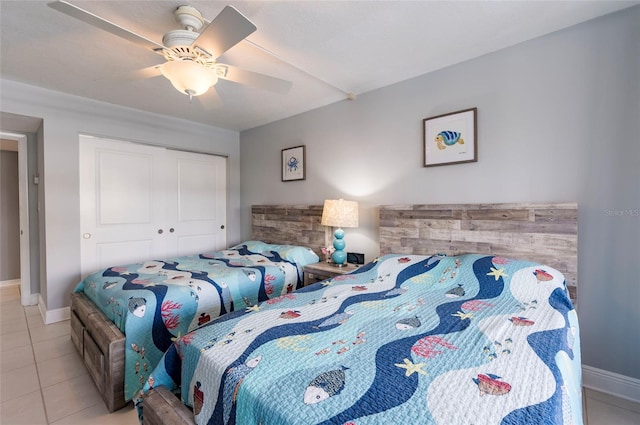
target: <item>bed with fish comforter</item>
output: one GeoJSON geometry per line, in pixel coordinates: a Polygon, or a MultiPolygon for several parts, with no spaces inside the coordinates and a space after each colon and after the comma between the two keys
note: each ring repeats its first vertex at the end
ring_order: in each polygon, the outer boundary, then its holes
{"type": "Polygon", "coordinates": [[[151,371],[161,359],[163,354],[177,338],[217,317],[237,309],[243,310],[260,302],[287,294],[302,286],[303,266],[319,261],[319,257],[308,248],[288,245],[273,245],[258,241],[249,241],[226,250],[108,268],[89,275],[76,287],[75,292],[84,292],[93,302],[125,335],[125,373],[124,392],[126,400],[130,400],[139,393],[151,371]]]}
{"type": "MultiPolygon", "coordinates": [[[[176,340],[148,380],[144,390],[163,385],[181,396],[184,403],[191,407],[197,424],[351,424],[582,424],[580,351],[577,315],[568,295],[563,275],[555,269],[536,263],[468,253],[457,257],[404,255],[386,255],[350,274],[340,276],[229,314],[176,340]]],[[[138,405],[144,409],[144,397],[138,405]]]]}

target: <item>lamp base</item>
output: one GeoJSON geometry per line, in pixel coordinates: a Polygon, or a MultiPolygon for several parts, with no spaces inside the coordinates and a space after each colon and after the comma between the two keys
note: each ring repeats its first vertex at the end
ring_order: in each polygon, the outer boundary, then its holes
{"type": "Polygon", "coordinates": [[[335,249],[334,253],[332,255],[332,259],[335,264],[341,266],[346,264],[346,253],[344,250],[345,246],[344,237],[344,232],[341,228],[335,229],[334,236],[335,238],[333,242],[333,245],[335,249]]]}

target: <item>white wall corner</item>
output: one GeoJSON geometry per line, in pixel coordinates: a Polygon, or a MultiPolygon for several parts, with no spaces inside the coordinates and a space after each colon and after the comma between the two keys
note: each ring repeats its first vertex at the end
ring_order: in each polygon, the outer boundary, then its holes
{"type": "Polygon", "coordinates": [[[47,309],[43,300],[42,297],[39,297],[38,306],[45,325],[63,321],[70,319],[70,307],[65,307],[53,310],[47,310],[47,309]]]}
{"type": "Polygon", "coordinates": [[[640,403],[640,380],[589,366],[583,365],[582,368],[583,386],[587,388],[612,395],[638,403],[640,403]]]}

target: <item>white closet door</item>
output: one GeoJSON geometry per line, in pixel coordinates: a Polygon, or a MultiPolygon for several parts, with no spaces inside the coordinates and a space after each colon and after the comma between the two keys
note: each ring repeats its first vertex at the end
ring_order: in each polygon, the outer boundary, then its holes
{"type": "Polygon", "coordinates": [[[226,191],[227,183],[226,158],[218,156],[192,153],[181,151],[167,150],[167,175],[169,176],[167,190],[167,235],[170,242],[168,246],[174,249],[172,255],[187,255],[201,253],[225,248],[227,243],[226,234],[226,191]]]}
{"type": "Polygon", "coordinates": [[[162,257],[166,251],[164,238],[158,233],[159,225],[165,221],[165,196],[160,179],[162,175],[161,170],[165,149],[105,139],[80,136],[80,189],[81,211],[81,272],[83,276],[104,267],[120,265],[162,257]]]}
{"type": "Polygon", "coordinates": [[[226,247],[226,159],[216,156],[169,150],[162,148],[113,140],[80,136],[81,265],[82,277],[101,268],[176,256],[199,253],[226,247]]]}

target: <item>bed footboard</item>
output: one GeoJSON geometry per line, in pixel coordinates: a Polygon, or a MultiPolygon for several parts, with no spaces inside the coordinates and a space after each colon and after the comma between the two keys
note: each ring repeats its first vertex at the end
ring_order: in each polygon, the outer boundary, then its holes
{"type": "Polygon", "coordinates": [[[180,399],[173,394],[165,386],[161,386],[151,390],[144,396],[143,419],[143,425],[195,425],[193,414],[181,401],[180,399]]]}
{"type": "Polygon", "coordinates": [[[113,412],[129,404],[124,399],[124,383],[125,337],[120,331],[102,312],[97,309],[92,301],[82,293],[72,293],[71,298],[71,339],[82,359],[109,411],[113,412]]]}

